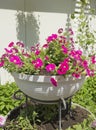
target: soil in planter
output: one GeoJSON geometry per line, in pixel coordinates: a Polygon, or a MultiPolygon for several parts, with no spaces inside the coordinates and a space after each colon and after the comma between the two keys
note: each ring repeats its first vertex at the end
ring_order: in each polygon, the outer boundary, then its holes
{"type": "MultiPolygon", "coordinates": [[[[80,107],[74,107],[76,108],[72,109],[72,117],[68,114],[70,113],[64,110],[62,112],[62,129],[65,130],[70,126],[76,125],[77,124],[83,122],[84,119],[88,118],[89,113],[85,110],[80,107]]],[[[40,109],[41,106],[43,107],[43,105],[33,105],[33,108],[34,106],[36,111],[37,109],[38,113],[38,117],[40,117],[40,122],[41,120],[40,124],[37,120],[38,119],[36,116],[36,120],[35,118],[36,122],[37,130],[55,130],[57,129],[59,124],[58,121],[58,109],[55,116],[54,117],[54,113],[52,118],[51,116],[51,119],[45,121],[45,117],[43,117],[46,112],[44,114],[44,110],[40,109]],[[38,106],[38,108],[35,107],[38,106]],[[39,111],[38,109],[39,107],[39,111]]],[[[24,115],[26,119],[26,106],[24,106],[24,104],[20,106],[13,110],[8,117],[6,125],[7,124],[8,126],[13,119],[14,119],[13,124],[15,126],[17,125],[18,127],[18,123],[17,119],[19,115],[20,117],[20,113],[22,112],[24,113],[25,111],[25,115],[24,115]]],[[[51,110],[50,114],[48,109],[48,111],[49,115],[55,111],[57,110],[55,109],[56,110],[52,110],[56,107],[52,107],[54,108],[49,110],[51,110]]],[[[30,113],[30,109],[27,105],[27,110],[29,109],[29,115],[30,113]]],[[[33,121],[31,121],[31,125],[33,125],[33,121]]],[[[19,129],[15,129],[18,130],[23,130],[21,129],[17,128],[19,129]]],[[[30,129],[23,129],[26,130],[32,130],[30,129]]],[[[4,128],[6,129],[4,130],[10,130],[8,129],[4,128]]],[[[47,110],[46,108],[45,108],[47,112],[48,107],[47,110]]],[[[30,106],[32,107],[32,105],[30,106]]],[[[29,116],[28,118],[30,118],[29,116]]]]}

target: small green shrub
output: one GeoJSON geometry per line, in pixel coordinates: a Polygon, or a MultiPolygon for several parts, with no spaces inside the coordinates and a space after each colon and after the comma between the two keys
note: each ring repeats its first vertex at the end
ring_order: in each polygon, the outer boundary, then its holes
{"type": "Polygon", "coordinates": [[[92,121],[91,118],[87,118],[89,119],[85,119],[81,124],[73,125],[73,127],[69,127],[68,129],[65,130],[96,130],[90,127],[90,122],[92,121]]]}
{"type": "Polygon", "coordinates": [[[14,92],[18,90],[18,88],[15,83],[9,83],[11,84],[7,83],[4,85],[0,85],[0,114],[5,115],[11,110],[20,104],[21,104],[22,101],[20,101],[14,100],[12,96],[13,96],[14,92]]]}

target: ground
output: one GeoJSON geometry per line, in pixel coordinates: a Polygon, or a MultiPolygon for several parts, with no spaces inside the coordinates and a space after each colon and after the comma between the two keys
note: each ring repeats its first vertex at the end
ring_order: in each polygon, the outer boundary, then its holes
{"type": "MultiPolygon", "coordinates": [[[[72,114],[71,118],[68,112],[65,117],[65,112],[62,111],[62,129],[65,130],[70,126],[72,126],[78,123],[84,122],[82,121],[87,118],[89,113],[84,109],[83,109],[80,107],[74,107],[76,108],[72,109],[72,114]]],[[[39,124],[38,125],[38,130],[56,130],[57,127],[58,129],[58,123],[59,125],[58,120],[58,114],[56,117],[49,121],[44,121],[42,117],[41,121],[42,120],[41,122],[43,123],[39,124]]],[[[19,114],[20,110],[20,107],[17,108],[13,111],[11,113],[9,117],[10,121],[11,120],[17,117],[20,113],[19,114]]],[[[41,114],[40,112],[39,114],[41,114]]]]}

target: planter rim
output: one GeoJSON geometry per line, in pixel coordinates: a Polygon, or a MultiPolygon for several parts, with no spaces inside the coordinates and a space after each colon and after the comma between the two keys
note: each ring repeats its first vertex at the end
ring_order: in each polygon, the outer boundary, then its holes
{"type": "Polygon", "coordinates": [[[14,72],[15,73],[11,73],[14,78],[14,75],[17,79],[30,81],[37,82],[49,82],[50,80],[50,78],[54,78],[57,82],[64,82],[64,80],[67,81],[71,80],[72,81],[76,81],[74,80],[78,81],[76,80],[81,80],[81,79],[86,77],[83,75],[81,77],[77,78],[73,77],[70,75],[63,77],[65,76],[57,75],[31,75],[22,73],[18,73],[14,72]]]}

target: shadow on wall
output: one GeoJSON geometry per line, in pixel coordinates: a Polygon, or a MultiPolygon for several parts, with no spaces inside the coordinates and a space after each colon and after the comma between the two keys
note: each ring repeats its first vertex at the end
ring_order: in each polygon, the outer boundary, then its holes
{"type": "Polygon", "coordinates": [[[25,46],[28,46],[27,43],[30,43],[30,45],[34,45],[39,39],[39,24],[36,22],[38,22],[33,14],[33,13],[30,12],[26,13],[22,11],[17,11],[16,17],[17,25],[16,29],[17,31],[17,38],[20,39],[18,40],[23,42],[27,45],[25,46]]]}
{"type": "Polygon", "coordinates": [[[46,34],[49,30],[49,27],[51,32],[55,32],[53,30],[51,31],[52,28],[58,28],[62,26],[65,28],[65,29],[69,28],[69,24],[67,23],[69,19],[69,15],[73,12],[74,12],[75,4],[75,0],[58,0],[60,1],[56,0],[24,0],[24,11],[22,11],[18,10],[16,15],[17,27],[16,26],[17,33],[17,37],[19,41],[23,41],[25,44],[25,45],[29,47],[39,42],[41,42],[40,39],[40,34],[43,40],[44,38],[41,33],[44,33],[44,36],[45,36],[45,32],[46,34]],[[66,27],[63,26],[60,21],[64,22],[64,23],[66,27]],[[59,20],[58,18],[59,15],[61,15],[62,19],[60,18],[59,20]],[[63,16],[65,13],[66,17],[63,16]],[[41,16],[44,14],[46,16],[41,16]],[[58,20],[60,23],[59,25],[58,20]],[[47,16],[48,14],[48,18],[47,16]]]}

